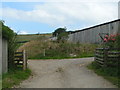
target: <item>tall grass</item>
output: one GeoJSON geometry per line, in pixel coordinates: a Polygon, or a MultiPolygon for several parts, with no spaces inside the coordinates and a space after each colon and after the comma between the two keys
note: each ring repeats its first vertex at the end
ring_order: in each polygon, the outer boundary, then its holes
{"type": "Polygon", "coordinates": [[[20,47],[20,49],[18,50],[26,49],[26,50],[28,53],[28,58],[33,59],[51,59],[60,58],[60,59],[65,58],[69,58],[76,57],[74,58],[81,57],[87,57],[94,56],[94,51],[97,46],[96,44],[83,44],[77,43],[77,44],[65,42],[66,43],[60,43],[48,41],[42,40],[34,40],[32,41],[31,41],[25,44],[24,46],[20,47]]]}

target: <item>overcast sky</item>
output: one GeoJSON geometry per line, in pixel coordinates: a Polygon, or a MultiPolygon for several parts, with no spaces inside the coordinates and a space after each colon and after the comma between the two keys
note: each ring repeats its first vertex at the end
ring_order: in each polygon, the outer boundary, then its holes
{"type": "Polygon", "coordinates": [[[103,23],[118,19],[118,1],[120,0],[83,0],[85,1],[81,0],[34,0],[34,2],[31,0],[8,0],[3,0],[2,3],[2,7],[0,7],[0,19],[5,20],[5,24],[11,28],[16,32],[20,33],[21,34],[34,34],[39,32],[40,33],[50,33],[54,31],[56,29],[60,27],[67,27],[67,30],[72,30],[70,31],[78,30],[88,27],[103,23]]]}

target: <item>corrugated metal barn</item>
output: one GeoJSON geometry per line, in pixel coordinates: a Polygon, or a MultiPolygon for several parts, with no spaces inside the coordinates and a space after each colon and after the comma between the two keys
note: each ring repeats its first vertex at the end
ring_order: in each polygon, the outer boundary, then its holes
{"type": "Polygon", "coordinates": [[[0,38],[0,52],[1,50],[0,55],[0,62],[1,64],[0,69],[0,74],[5,73],[8,71],[8,43],[6,39],[2,38],[0,38]]]}
{"type": "Polygon", "coordinates": [[[101,42],[101,38],[100,38],[99,34],[103,34],[101,33],[107,34],[108,32],[109,36],[111,34],[117,34],[119,32],[120,34],[120,19],[116,20],[109,22],[98,25],[91,27],[80,30],[75,31],[70,34],[68,40],[70,42],[79,43],[77,42],[82,43],[100,43],[101,42]]]}

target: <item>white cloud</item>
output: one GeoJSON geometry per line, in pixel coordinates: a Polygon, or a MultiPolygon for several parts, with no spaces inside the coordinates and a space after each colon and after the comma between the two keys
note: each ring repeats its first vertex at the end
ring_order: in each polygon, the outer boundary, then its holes
{"type": "MultiPolygon", "coordinates": [[[[43,4],[37,5],[32,9],[34,10],[29,11],[19,10],[12,8],[7,7],[2,9],[3,11],[3,17],[10,18],[18,20],[29,21],[36,22],[45,23],[56,26],[61,25],[61,26],[66,25],[70,25],[82,22],[87,23],[96,23],[94,24],[102,23],[107,21],[111,21],[112,20],[117,19],[118,15],[117,13],[118,13],[117,5],[110,3],[102,3],[104,2],[99,3],[98,0],[95,1],[97,2],[85,3],[87,2],[73,3],[68,2],[58,3],[49,3],[47,2],[43,4]]],[[[94,1],[96,0],[92,0],[94,1]]]]}

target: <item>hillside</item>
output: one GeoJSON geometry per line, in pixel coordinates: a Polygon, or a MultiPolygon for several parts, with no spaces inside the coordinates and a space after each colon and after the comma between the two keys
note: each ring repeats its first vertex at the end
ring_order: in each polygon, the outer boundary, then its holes
{"type": "Polygon", "coordinates": [[[20,51],[25,49],[27,52],[29,60],[30,59],[56,59],[71,58],[76,58],[85,57],[89,57],[94,56],[94,51],[97,46],[98,45],[92,44],[80,44],[76,43],[78,44],[70,43],[59,43],[50,41],[46,39],[47,40],[41,39],[35,39],[37,40],[33,40],[24,44],[24,45],[19,48],[20,51]]]}
{"type": "Polygon", "coordinates": [[[43,38],[48,38],[52,36],[52,34],[50,33],[48,34],[32,34],[22,35],[18,35],[17,37],[17,41],[20,42],[25,41],[29,41],[38,39],[43,38]]]}

